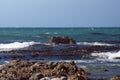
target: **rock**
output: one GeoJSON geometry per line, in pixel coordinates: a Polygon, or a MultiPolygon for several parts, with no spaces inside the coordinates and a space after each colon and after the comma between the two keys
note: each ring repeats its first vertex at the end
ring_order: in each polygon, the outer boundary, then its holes
{"type": "Polygon", "coordinates": [[[78,73],[82,74],[79,76],[84,76],[85,71],[81,68],[77,66],[74,62],[47,62],[41,61],[43,62],[35,61],[20,61],[12,60],[14,61],[9,61],[11,62],[7,64],[0,67],[0,80],[41,80],[39,79],[44,80],[51,80],[49,79],[53,78],[53,80],[68,80],[66,79],[73,75],[77,73],[78,73]],[[46,78],[49,77],[51,78],[46,78]],[[4,78],[6,79],[3,79],[4,78]]]}
{"type": "Polygon", "coordinates": [[[108,71],[110,70],[104,69],[104,71],[108,71]]]}
{"type": "Polygon", "coordinates": [[[16,60],[12,60],[9,64],[11,66],[17,65],[18,62],[20,62],[16,60]]]}
{"type": "Polygon", "coordinates": [[[39,80],[44,77],[43,74],[39,73],[34,74],[33,76],[31,76],[29,80],[39,80]]]}
{"type": "Polygon", "coordinates": [[[110,80],[120,80],[120,75],[115,75],[117,76],[112,77],[110,80]]]}
{"type": "Polygon", "coordinates": [[[53,74],[57,77],[65,76],[70,75],[72,75],[78,72],[86,73],[85,72],[85,71],[79,67],[75,66],[77,65],[73,63],[75,62],[66,63],[68,62],[59,62],[57,66],[55,67],[54,68],[52,71],[53,74]]]}
{"type": "Polygon", "coordinates": [[[7,72],[8,71],[2,70],[2,74],[6,74],[7,72]]]}
{"type": "Polygon", "coordinates": [[[66,36],[61,37],[57,36],[55,37],[51,37],[51,38],[48,43],[53,44],[76,44],[76,41],[73,39],[66,36]]]}
{"type": "Polygon", "coordinates": [[[116,57],[113,59],[120,59],[120,57],[116,57]]]}
{"type": "Polygon", "coordinates": [[[70,80],[86,80],[85,76],[81,73],[76,73],[72,75],[67,79],[70,80]]]}
{"type": "MultiPolygon", "coordinates": [[[[0,77],[0,80],[6,80],[6,78],[2,77],[0,77]]],[[[8,79],[7,78],[7,80],[8,80],[8,79]]]]}

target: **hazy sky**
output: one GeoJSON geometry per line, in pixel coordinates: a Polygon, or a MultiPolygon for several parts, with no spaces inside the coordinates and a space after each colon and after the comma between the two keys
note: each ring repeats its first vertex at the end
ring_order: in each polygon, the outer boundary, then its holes
{"type": "Polygon", "coordinates": [[[90,27],[94,26],[101,27],[119,27],[120,25],[120,0],[0,0],[0,27],[90,27]]]}

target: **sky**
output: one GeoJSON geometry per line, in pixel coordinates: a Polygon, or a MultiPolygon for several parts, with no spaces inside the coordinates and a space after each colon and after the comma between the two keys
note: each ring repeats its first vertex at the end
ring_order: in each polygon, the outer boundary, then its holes
{"type": "Polygon", "coordinates": [[[0,0],[0,27],[120,27],[120,0],[0,0]]]}

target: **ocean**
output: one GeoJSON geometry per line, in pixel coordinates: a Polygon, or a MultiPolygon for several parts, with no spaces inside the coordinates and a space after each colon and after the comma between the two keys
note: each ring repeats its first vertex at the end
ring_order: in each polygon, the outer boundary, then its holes
{"type": "Polygon", "coordinates": [[[89,71],[94,74],[90,75],[88,75],[88,77],[103,78],[109,78],[119,73],[120,73],[120,29],[119,27],[117,28],[0,28],[0,64],[2,65],[7,63],[11,60],[15,59],[22,60],[35,60],[56,61],[67,61],[65,62],[75,61],[77,65],[79,65],[83,67],[89,72],[89,71]],[[76,40],[77,43],[74,45],[65,44],[53,45],[48,44],[48,42],[52,36],[68,36],[76,40]]]}

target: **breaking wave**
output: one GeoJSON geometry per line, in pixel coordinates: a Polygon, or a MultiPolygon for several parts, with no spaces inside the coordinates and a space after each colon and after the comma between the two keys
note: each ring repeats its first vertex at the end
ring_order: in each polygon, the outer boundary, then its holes
{"type": "Polygon", "coordinates": [[[98,46],[114,46],[116,44],[111,44],[99,42],[77,42],[78,45],[85,45],[98,46]]]}
{"type": "Polygon", "coordinates": [[[4,44],[0,44],[0,51],[10,51],[16,49],[20,49],[31,46],[37,44],[41,44],[38,42],[30,41],[32,42],[16,42],[4,44]]]}
{"type": "Polygon", "coordinates": [[[120,58],[120,51],[116,52],[107,52],[97,53],[93,53],[90,55],[103,59],[115,59],[120,58]]]}

